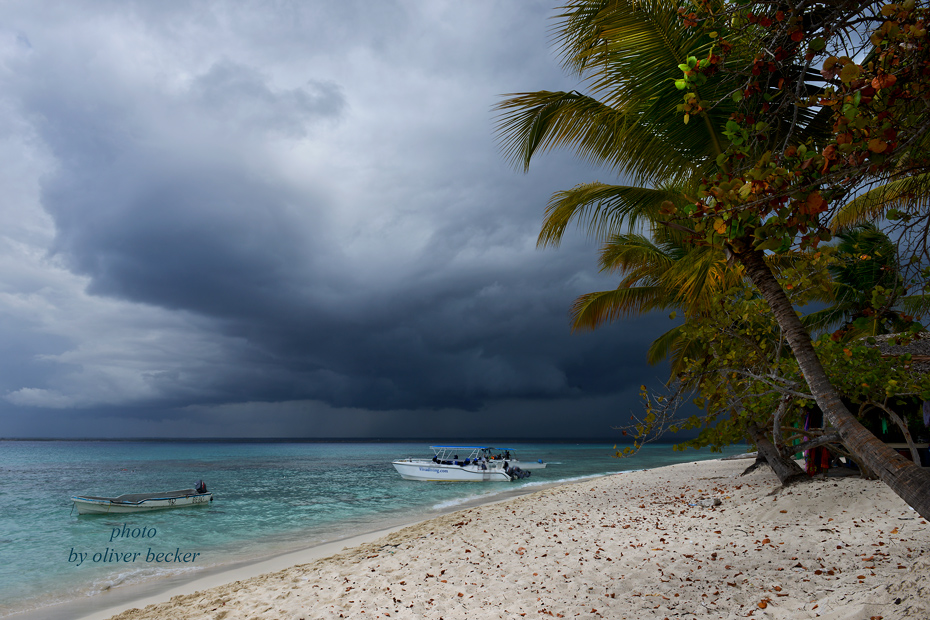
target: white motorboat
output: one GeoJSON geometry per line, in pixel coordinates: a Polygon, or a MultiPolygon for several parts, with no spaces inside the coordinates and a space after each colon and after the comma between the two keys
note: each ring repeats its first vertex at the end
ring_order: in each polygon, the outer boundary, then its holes
{"type": "Polygon", "coordinates": [[[205,486],[202,482],[198,482],[197,488],[155,493],[124,494],[117,497],[73,496],[71,498],[79,514],[105,514],[141,512],[182,507],[207,505],[213,501],[213,493],[207,491],[205,486]]]}
{"type": "Polygon", "coordinates": [[[497,448],[489,447],[482,449],[486,452],[482,453],[489,459],[497,460],[502,459],[508,461],[512,467],[518,467],[523,470],[528,470],[543,469],[548,465],[540,459],[536,461],[519,461],[513,449],[505,448],[497,448]]]}
{"type": "Polygon", "coordinates": [[[504,459],[493,458],[490,452],[493,448],[474,446],[430,446],[434,453],[433,459],[417,458],[401,459],[391,462],[403,479],[427,481],[499,481],[504,482],[527,477],[531,473],[504,459]]]}

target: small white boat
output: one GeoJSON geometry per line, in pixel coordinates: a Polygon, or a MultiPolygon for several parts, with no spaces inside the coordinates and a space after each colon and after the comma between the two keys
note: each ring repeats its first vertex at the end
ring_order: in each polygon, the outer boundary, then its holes
{"type": "Polygon", "coordinates": [[[190,506],[201,506],[206,505],[213,501],[213,493],[206,490],[206,486],[199,482],[196,489],[189,489],[155,493],[124,494],[117,497],[79,496],[72,496],[71,499],[80,514],[105,514],[141,512],[190,506]]]}
{"type": "Polygon", "coordinates": [[[483,449],[486,456],[495,460],[502,459],[508,461],[512,467],[518,467],[523,470],[528,470],[543,469],[548,465],[540,459],[536,461],[519,461],[513,449],[505,448],[497,448],[489,447],[483,449]]]}
{"type": "Polygon", "coordinates": [[[494,481],[505,482],[530,476],[530,472],[523,469],[504,459],[492,458],[491,448],[476,446],[430,446],[434,453],[433,459],[417,458],[409,458],[393,461],[392,465],[403,478],[409,480],[434,481],[494,481]]]}

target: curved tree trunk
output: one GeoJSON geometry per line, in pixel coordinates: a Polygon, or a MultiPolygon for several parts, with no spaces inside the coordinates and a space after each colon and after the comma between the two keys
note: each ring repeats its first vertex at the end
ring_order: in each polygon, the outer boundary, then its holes
{"type": "Polygon", "coordinates": [[[765,460],[780,480],[784,487],[801,481],[811,480],[808,475],[793,459],[784,457],[776,447],[769,441],[764,432],[758,425],[752,424],[748,430],[753,441],[757,446],[759,454],[764,456],[765,460]]]}
{"type": "Polygon", "coordinates": [[[734,254],[745,268],[748,275],[770,307],[790,346],[817,404],[839,434],[845,446],[897,494],[923,517],[930,520],[930,469],[924,469],[905,458],[876,438],[845,407],[818,358],[809,334],[804,328],[794,308],[764,260],[763,252],[752,250],[734,254]]]}

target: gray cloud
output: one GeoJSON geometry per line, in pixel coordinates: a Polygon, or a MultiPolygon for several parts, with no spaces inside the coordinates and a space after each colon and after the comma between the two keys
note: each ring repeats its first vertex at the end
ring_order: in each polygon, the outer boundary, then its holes
{"type": "Polygon", "coordinates": [[[317,119],[338,117],[346,105],[339,85],[329,82],[310,81],[305,87],[275,92],[269,86],[266,79],[258,70],[226,60],[221,60],[211,66],[207,72],[195,78],[191,84],[189,98],[190,104],[209,110],[209,114],[221,117],[223,122],[235,127],[240,131],[260,131],[292,138],[305,136],[307,124],[317,119]]]}
{"type": "Polygon", "coordinates": [[[0,178],[10,199],[0,209],[0,272],[6,287],[0,296],[1,332],[11,371],[1,380],[0,424],[17,434],[30,434],[29,411],[54,419],[63,434],[166,435],[181,420],[199,435],[338,434],[467,434],[469,412],[506,418],[502,433],[542,436],[607,434],[613,417],[636,406],[638,386],[663,374],[642,364],[645,347],[668,323],[652,316],[588,334],[570,335],[567,312],[575,295],[613,285],[595,269],[595,246],[574,235],[558,250],[536,251],[535,238],[550,193],[601,176],[564,154],[545,157],[525,176],[507,168],[494,141],[492,107],[501,92],[575,86],[561,73],[547,47],[547,3],[293,2],[260,4],[111,2],[87,0],[49,14],[42,3],[12,2],[0,9],[10,29],[0,33],[4,120],[0,120],[0,178]]]}

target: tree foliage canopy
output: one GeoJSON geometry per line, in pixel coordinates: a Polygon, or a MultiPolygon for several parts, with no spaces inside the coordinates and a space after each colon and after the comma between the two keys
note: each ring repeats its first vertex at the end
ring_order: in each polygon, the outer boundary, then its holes
{"type": "MultiPolygon", "coordinates": [[[[792,397],[813,400],[836,430],[836,439],[923,515],[930,519],[930,474],[909,463],[870,434],[844,404],[827,350],[835,341],[814,341],[797,316],[790,292],[796,283],[779,279],[765,256],[815,250],[841,225],[859,221],[863,214],[881,215],[918,231],[930,218],[925,208],[930,184],[930,49],[926,30],[930,9],[911,0],[895,3],[873,0],[824,0],[794,3],[783,0],[693,0],[681,6],[671,0],[569,0],[558,19],[555,38],[564,64],[586,81],[591,94],[542,92],[514,94],[502,103],[498,128],[506,154],[524,168],[542,150],[564,147],[633,181],[628,186],[591,182],[554,195],[538,241],[543,245],[557,244],[572,221],[604,239],[613,234],[637,232],[639,224],[653,222],[686,234],[691,245],[718,248],[749,277],[772,316],[807,388],[792,397]]],[[[790,376],[787,359],[760,346],[758,360],[742,359],[743,364],[769,364],[780,378],[790,376]]],[[[930,258],[925,237],[904,247],[914,252],[901,264],[918,265],[930,258]]],[[[731,390],[741,371],[735,366],[725,388],[731,390]]],[[[754,296],[742,293],[730,302],[748,303],[754,296]]]]}

